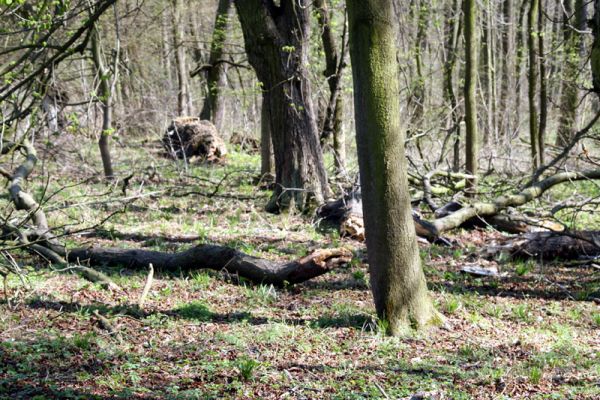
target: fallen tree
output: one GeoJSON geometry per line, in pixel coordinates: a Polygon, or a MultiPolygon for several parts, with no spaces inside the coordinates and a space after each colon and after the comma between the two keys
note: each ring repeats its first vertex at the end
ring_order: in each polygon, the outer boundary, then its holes
{"type": "MultiPolygon", "coordinates": [[[[443,243],[447,241],[441,235],[458,227],[489,224],[503,230],[513,233],[527,233],[529,223],[543,228],[544,222],[538,223],[534,220],[518,217],[514,218],[501,212],[510,207],[515,207],[523,205],[539,197],[550,188],[558,184],[566,182],[593,179],[600,179],[600,169],[577,172],[564,172],[556,174],[534,184],[516,194],[501,196],[489,202],[478,202],[468,205],[452,202],[443,207],[436,209],[436,219],[432,221],[423,220],[419,215],[413,214],[417,235],[425,238],[431,242],[442,239],[443,243]]],[[[323,220],[339,226],[342,235],[347,234],[352,237],[352,231],[345,233],[346,221],[351,220],[353,226],[362,226],[358,219],[362,218],[362,205],[360,188],[354,188],[350,193],[338,200],[325,204],[317,210],[317,217],[323,220]]],[[[559,230],[557,226],[551,229],[559,230]]]]}
{"type": "Polygon", "coordinates": [[[289,262],[279,263],[248,255],[232,248],[214,245],[200,245],[178,253],[167,253],[154,251],[135,249],[101,248],[77,249],[68,252],[68,261],[76,263],[88,263],[92,265],[121,266],[133,269],[140,269],[147,270],[149,264],[162,271],[172,271],[202,269],[209,269],[219,271],[225,271],[230,274],[237,275],[256,283],[272,284],[278,286],[284,286],[300,283],[324,274],[350,261],[353,255],[349,250],[341,248],[335,249],[320,249],[305,257],[289,262]]]}
{"type": "Polygon", "coordinates": [[[435,220],[432,223],[437,233],[445,232],[457,228],[470,219],[477,217],[481,217],[494,216],[509,207],[521,206],[534,199],[538,198],[545,192],[552,187],[563,182],[594,179],[600,179],[600,169],[577,172],[562,172],[549,177],[527,188],[516,194],[501,196],[490,202],[478,202],[460,209],[444,217],[435,220]]]}
{"type": "Polygon", "coordinates": [[[560,233],[552,232],[535,232],[527,233],[515,238],[510,238],[500,243],[495,243],[485,248],[484,255],[491,258],[504,254],[516,259],[532,258],[550,261],[558,259],[577,259],[582,258],[592,260],[600,256],[600,231],[577,231],[560,233]]]}
{"type": "Polygon", "coordinates": [[[32,172],[37,162],[36,149],[25,139],[19,144],[2,145],[0,153],[5,154],[17,150],[25,153],[25,161],[12,173],[0,171],[10,182],[9,187],[10,197],[16,209],[26,211],[27,215],[18,225],[9,223],[2,226],[3,233],[0,240],[12,240],[18,243],[15,247],[24,249],[42,256],[52,263],[59,264],[75,263],[74,269],[79,270],[86,279],[102,283],[110,287],[117,287],[107,276],[85,265],[100,265],[112,267],[123,266],[130,268],[146,270],[151,263],[157,270],[168,271],[207,269],[227,272],[255,282],[282,286],[300,283],[326,273],[347,263],[352,259],[352,253],[347,249],[321,249],[295,261],[280,263],[248,255],[229,247],[213,245],[199,245],[182,252],[172,253],[134,249],[100,248],[81,248],[68,250],[60,244],[49,228],[44,211],[30,194],[22,190],[21,185],[32,172]],[[25,227],[30,220],[32,227],[25,227]]]}

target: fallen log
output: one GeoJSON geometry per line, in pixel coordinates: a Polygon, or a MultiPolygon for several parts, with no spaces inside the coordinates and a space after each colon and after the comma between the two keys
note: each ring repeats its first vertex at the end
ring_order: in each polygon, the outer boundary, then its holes
{"type": "Polygon", "coordinates": [[[519,206],[541,196],[545,191],[554,186],[563,182],[592,179],[600,179],[600,169],[577,172],[563,172],[549,177],[527,188],[516,194],[511,195],[501,196],[490,202],[479,202],[462,208],[432,222],[437,232],[442,233],[457,228],[470,219],[476,217],[485,217],[495,215],[509,207],[519,206]]]}
{"type": "Polygon", "coordinates": [[[172,272],[182,270],[209,269],[227,272],[247,279],[255,283],[272,284],[276,286],[284,286],[300,283],[324,274],[349,262],[352,257],[352,252],[345,248],[315,250],[312,254],[291,262],[279,263],[245,254],[235,249],[227,247],[214,245],[199,245],[182,252],[176,253],[167,253],[155,251],[135,249],[101,248],[76,249],[69,252],[66,257],[70,262],[113,267],[121,266],[133,269],[147,270],[149,264],[153,265],[155,269],[172,272]]]}
{"type": "MultiPolygon", "coordinates": [[[[546,191],[552,187],[563,182],[593,179],[600,179],[600,169],[577,172],[563,172],[549,177],[527,188],[516,194],[501,196],[490,202],[479,202],[469,205],[463,205],[455,201],[435,210],[436,219],[431,222],[421,219],[418,215],[413,214],[417,235],[425,238],[432,243],[441,239],[444,244],[450,241],[439,236],[444,232],[469,224],[484,226],[488,224],[513,233],[521,233],[527,230],[527,220],[513,220],[508,216],[498,214],[508,208],[523,205],[532,200],[539,197],[546,191]]],[[[321,206],[317,211],[317,217],[324,221],[332,223],[343,228],[345,220],[352,218],[352,226],[360,225],[357,221],[358,217],[362,219],[362,206],[360,188],[355,188],[348,194],[340,199],[321,206]]],[[[555,226],[549,228],[555,230],[561,230],[562,227],[555,226]]],[[[540,222],[539,226],[546,223],[540,222]]],[[[353,236],[351,231],[348,236],[353,236]]],[[[342,235],[346,232],[341,231],[342,235]]]]}
{"type": "Polygon", "coordinates": [[[48,226],[44,211],[31,195],[21,189],[21,185],[32,172],[37,162],[35,148],[25,139],[20,145],[3,146],[0,142],[0,154],[5,154],[14,149],[21,149],[25,151],[25,160],[12,174],[5,171],[1,173],[10,181],[9,192],[16,209],[29,212],[27,217],[33,224],[32,232],[6,224],[0,227],[0,240],[10,240],[15,239],[20,243],[19,247],[41,255],[54,264],[76,263],[87,279],[104,283],[113,283],[103,273],[79,264],[115,266],[124,266],[135,269],[147,269],[150,264],[159,270],[168,271],[189,270],[206,268],[219,271],[224,270],[231,274],[237,275],[256,283],[262,283],[282,286],[300,283],[326,273],[352,260],[352,252],[343,248],[317,250],[305,257],[286,263],[278,263],[248,255],[229,247],[210,245],[200,245],[179,253],[167,253],[144,250],[108,248],[93,248],[66,250],[52,234],[48,226]],[[37,237],[34,243],[28,239],[33,236],[37,237]]]}
{"type": "Polygon", "coordinates": [[[575,232],[564,233],[550,232],[533,232],[524,234],[515,238],[510,238],[500,243],[496,243],[485,248],[482,254],[489,258],[495,258],[502,254],[515,259],[532,258],[549,261],[559,259],[563,260],[572,259],[592,259],[600,256],[600,231],[579,231],[575,232]]]}

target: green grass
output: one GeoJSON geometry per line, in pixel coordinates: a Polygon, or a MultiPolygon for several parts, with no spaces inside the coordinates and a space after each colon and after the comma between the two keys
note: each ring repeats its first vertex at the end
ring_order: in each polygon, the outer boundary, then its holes
{"type": "MultiPolygon", "coordinates": [[[[157,271],[143,311],[135,308],[148,271],[131,271],[126,267],[104,270],[124,289],[124,293],[109,292],[70,273],[51,271],[36,259],[18,254],[28,274],[26,287],[14,276],[9,276],[10,304],[0,298],[0,398],[153,398],[176,399],[298,398],[349,399],[383,398],[380,388],[391,398],[408,398],[418,392],[440,392],[448,399],[503,398],[496,390],[497,381],[506,384],[514,398],[600,398],[598,352],[594,338],[600,326],[600,315],[590,300],[599,288],[590,270],[545,265],[543,271],[532,261],[506,266],[516,272],[507,278],[474,278],[458,272],[458,267],[479,250],[469,245],[459,249],[433,245],[420,247],[432,297],[447,320],[446,326],[397,338],[386,337],[387,321],[375,317],[367,267],[362,261],[365,246],[316,229],[310,219],[295,215],[267,215],[261,210],[270,192],[257,190],[252,181],[259,168],[259,157],[231,151],[226,167],[190,165],[187,172],[175,163],[161,160],[160,173],[162,182],[145,181],[140,195],[173,187],[210,194],[222,182],[216,194],[252,197],[248,200],[193,195],[177,198],[164,193],[138,199],[115,215],[91,236],[69,238],[69,245],[97,245],[152,249],[171,253],[203,242],[226,245],[280,263],[300,257],[317,247],[351,246],[357,255],[349,267],[330,272],[307,283],[285,288],[252,284],[218,271],[157,271]],[[111,334],[101,327],[94,310],[109,319],[119,334],[111,334]],[[194,244],[172,239],[182,235],[198,235],[194,244]],[[129,234],[145,236],[138,240],[126,239],[129,234]]],[[[49,212],[50,225],[81,229],[97,224],[110,213],[122,210],[120,190],[96,182],[72,186],[73,176],[51,175],[49,193],[65,186],[46,207],[68,207],[49,212]],[[87,200],[115,201],[97,205],[73,206],[87,200]]],[[[147,159],[130,146],[117,155],[115,165],[147,166],[147,159]]],[[[485,190],[502,192],[503,188],[490,184],[485,190]]],[[[585,185],[577,188],[589,194],[595,188],[585,185]]]]}

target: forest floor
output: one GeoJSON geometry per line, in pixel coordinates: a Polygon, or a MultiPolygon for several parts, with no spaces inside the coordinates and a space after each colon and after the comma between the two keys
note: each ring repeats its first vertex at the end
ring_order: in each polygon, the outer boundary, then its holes
{"type": "MultiPolygon", "coordinates": [[[[24,283],[15,274],[9,278],[9,292],[0,297],[0,399],[110,399],[115,398],[224,399],[399,399],[422,393],[424,399],[600,399],[600,271],[588,266],[568,266],[563,263],[510,262],[482,260],[477,253],[486,242],[502,234],[488,230],[456,231],[450,236],[461,244],[452,248],[421,244],[421,252],[432,297],[448,322],[442,327],[400,338],[384,337],[376,321],[368,280],[364,243],[342,238],[334,231],[319,231],[310,218],[292,215],[268,215],[261,209],[269,195],[252,184],[259,165],[258,156],[232,152],[225,166],[191,166],[187,171],[180,164],[160,158],[157,149],[138,141],[137,146],[116,147],[116,165],[134,165],[127,191],[97,182],[93,168],[67,167],[76,163],[47,161],[27,188],[40,197],[45,189],[50,224],[73,234],[65,238],[69,246],[119,246],[171,251],[187,248],[198,242],[218,243],[273,260],[291,260],[307,254],[313,249],[344,246],[354,251],[355,259],[346,267],[299,285],[283,289],[248,283],[224,274],[202,270],[169,274],[157,272],[143,310],[136,306],[146,280],[146,271],[105,270],[124,291],[110,291],[89,282],[70,271],[52,269],[39,260],[15,253],[27,274],[24,283]],[[465,264],[496,265],[503,274],[499,277],[476,277],[460,273],[465,264]],[[99,315],[109,320],[114,331],[107,330],[99,315]]],[[[84,161],[97,156],[91,151],[75,153],[84,161]]]]}

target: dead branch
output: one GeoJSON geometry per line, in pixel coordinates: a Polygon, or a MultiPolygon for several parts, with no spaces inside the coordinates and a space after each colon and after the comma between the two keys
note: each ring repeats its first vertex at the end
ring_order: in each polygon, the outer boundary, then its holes
{"type": "Polygon", "coordinates": [[[268,260],[251,256],[228,247],[213,245],[199,245],[185,251],[177,253],[167,253],[154,251],[135,249],[101,248],[75,249],[68,253],[68,260],[72,262],[89,263],[89,265],[104,265],[112,267],[122,266],[134,269],[146,269],[149,264],[153,265],[155,269],[172,272],[182,270],[210,269],[218,271],[224,271],[247,279],[255,283],[272,284],[278,286],[290,285],[303,282],[326,273],[350,261],[353,254],[345,248],[316,250],[311,254],[298,260],[282,263],[278,263],[268,260]]]}
{"type": "Polygon", "coordinates": [[[484,251],[484,255],[488,257],[495,257],[501,254],[504,254],[516,259],[531,258],[541,259],[545,260],[593,258],[600,256],[600,231],[579,231],[577,232],[566,232],[562,233],[552,232],[532,232],[488,246],[484,251]]]}

